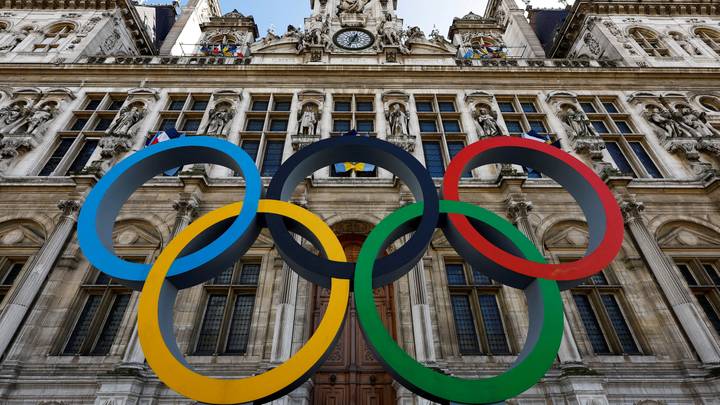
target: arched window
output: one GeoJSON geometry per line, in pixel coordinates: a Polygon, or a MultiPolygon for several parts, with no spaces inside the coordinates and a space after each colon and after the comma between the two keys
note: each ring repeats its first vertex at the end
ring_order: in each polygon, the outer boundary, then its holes
{"type": "Polygon", "coordinates": [[[708,97],[702,97],[699,101],[702,106],[707,109],[714,112],[720,112],[720,101],[718,98],[714,97],[706,96],[708,97]]]}
{"type": "Polygon", "coordinates": [[[720,55],[720,32],[710,29],[704,28],[700,28],[695,30],[695,34],[707,45],[717,54],[720,55]]]}
{"type": "Polygon", "coordinates": [[[641,28],[634,28],[630,30],[630,34],[649,56],[662,57],[669,57],[670,53],[665,44],[660,39],[656,33],[650,30],[641,28]]]}
{"type": "Polygon", "coordinates": [[[74,24],[66,23],[59,23],[50,27],[45,31],[41,42],[34,45],[33,52],[48,52],[59,47],[63,40],[71,34],[75,32],[76,27],[74,24]]]}

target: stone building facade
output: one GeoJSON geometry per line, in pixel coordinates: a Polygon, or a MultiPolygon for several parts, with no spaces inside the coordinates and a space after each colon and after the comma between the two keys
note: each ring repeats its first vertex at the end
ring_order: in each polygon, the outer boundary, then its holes
{"type": "MultiPolygon", "coordinates": [[[[0,394],[2,404],[191,404],[162,384],[145,363],[135,327],[138,295],[98,273],[84,258],[76,239],[77,212],[89,190],[112,165],[143,146],[150,135],[173,127],[186,134],[216,136],[241,146],[253,156],[267,182],[282,161],[310,143],[353,130],[395,143],[414,154],[440,182],[449,159],[465,145],[493,136],[519,136],[531,130],[560,140],[563,148],[594,168],[614,192],[625,216],[625,244],[612,266],[583,285],[563,293],[566,318],[564,339],[554,368],[533,388],[508,404],[720,404],[720,4],[710,0],[575,0],[546,53],[521,8],[512,0],[490,0],[483,16],[473,13],[454,20],[447,35],[406,26],[395,12],[398,0],[312,0],[304,26],[260,35],[252,18],[238,11],[222,14],[217,0],[190,0],[178,13],[124,1],[8,0],[0,4],[0,394]],[[171,12],[175,24],[160,36],[158,16],[171,12]]],[[[241,377],[264,371],[286,360],[309,339],[328,294],[302,279],[282,262],[269,235],[263,234],[240,262],[211,282],[182,291],[174,309],[178,344],[192,366],[210,376],[241,377]]],[[[412,272],[375,294],[387,325],[404,349],[428,366],[462,377],[492,376],[510,366],[522,347],[528,324],[526,304],[519,291],[499,285],[463,263],[439,230],[430,248],[412,272]]],[[[243,198],[244,181],[222,166],[186,165],[177,177],[156,177],[136,192],[117,218],[114,235],[116,253],[130,261],[152,262],[164,245],[197,216],[243,198]]],[[[583,255],[589,240],[584,216],[572,198],[550,179],[520,166],[479,167],[462,181],[463,198],[509,218],[552,261],[570,261],[583,255]]],[[[413,199],[404,186],[387,170],[340,172],[328,167],[300,183],[292,200],[319,215],[335,230],[351,258],[377,222],[413,199]]],[[[366,347],[352,310],[339,345],[316,376],[277,404],[427,404],[386,375],[366,347]]]]}

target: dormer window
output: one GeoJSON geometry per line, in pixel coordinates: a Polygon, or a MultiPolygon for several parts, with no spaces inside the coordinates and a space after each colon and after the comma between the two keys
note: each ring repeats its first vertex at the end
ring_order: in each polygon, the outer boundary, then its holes
{"type": "Polygon", "coordinates": [[[74,24],[66,23],[59,23],[61,24],[56,24],[47,29],[43,35],[43,38],[41,42],[34,45],[33,52],[49,52],[59,47],[64,38],[67,38],[70,34],[74,33],[76,28],[74,24]]]}
{"type": "Polygon", "coordinates": [[[718,55],[720,55],[720,32],[710,29],[704,28],[700,28],[695,30],[695,34],[709,47],[718,55]]]}
{"type": "Polygon", "coordinates": [[[630,30],[630,34],[636,42],[637,44],[641,46],[648,56],[661,57],[667,57],[671,56],[669,51],[664,43],[660,39],[656,33],[650,30],[641,28],[634,28],[630,30]]]}

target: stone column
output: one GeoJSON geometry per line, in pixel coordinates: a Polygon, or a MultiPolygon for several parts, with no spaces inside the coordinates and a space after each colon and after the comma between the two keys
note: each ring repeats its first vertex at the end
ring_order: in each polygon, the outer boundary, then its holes
{"type": "Polygon", "coordinates": [[[423,363],[434,363],[436,359],[432,326],[430,314],[430,309],[427,299],[428,294],[423,259],[408,273],[408,278],[410,289],[410,296],[412,323],[416,360],[423,363]]]}
{"type": "Polygon", "coordinates": [[[714,338],[712,332],[704,321],[690,291],[673,261],[663,253],[657,242],[645,224],[641,214],[644,209],[644,203],[636,201],[631,197],[621,203],[626,225],[638,248],[647,262],[660,287],[677,317],[682,327],[703,363],[717,365],[720,361],[720,347],[714,338]]]}
{"type": "MultiPolygon", "coordinates": [[[[174,239],[184,228],[188,226],[196,214],[199,204],[196,198],[191,196],[179,200],[174,203],[173,207],[177,212],[173,229],[169,240],[174,239]]],[[[144,367],[145,357],[138,338],[137,321],[134,326],[133,332],[123,357],[122,366],[131,368],[144,367]]]]}
{"type": "MultiPolygon", "coordinates": [[[[506,205],[509,217],[519,230],[529,238],[538,249],[542,249],[542,245],[539,240],[529,220],[528,214],[533,208],[532,202],[526,200],[523,195],[511,195],[506,201],[506,205]]],[[[561,364],[575,364],[582,363],[582,359],[568,321],[567,309],[564,305],[565,316],[564,317],[564,332],[560,348],[558,354],[561,364]]]]}
{"type": "Polygon", "coordinates": [[[62,211],[62,215],[55,228],[36,255],[12,294],[9,298],[5,307],[0,315],[0,356],[5,353],[12,339],[22,324],[32,304],[39,293],[48,275],[72,234],[77,220],[77,216],[80,206],[80,202],[75,200],[63,200],[58,203],[58,208],[62,211]]]}
{"type": "Polygon", "coordinates": [[[271,355],[271,362],[278,364],[283,362],[290,358],[292,354],[292,347],[293,329],[295,321],[295,315],[299,277],[297,273],[290,268],[287,264],[283,262],[282,269],[282,276],[280,296],[280,300],[276,307],[276,315],[273,335],[271,355]]]}

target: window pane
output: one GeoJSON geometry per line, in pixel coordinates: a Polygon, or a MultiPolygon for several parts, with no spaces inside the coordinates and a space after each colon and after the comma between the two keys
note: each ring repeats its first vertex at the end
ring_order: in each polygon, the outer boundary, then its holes
{"type": "Polygon", "coordinates": [[[3,276],[2,283],[0,284],[7,286],[12,286],[24,265],[24,262],[13,262],[8,266],[7,270],[3,276]]]}
{"type": "Polygon", "coordinates": [[[77,118],[70,129],[70,131],[80,131],[84,128],[88,121],[88,119],[84,118],[77,118]]]}
{"type": "Polygon", "coordinates": [[[496,354],[509,354],[509,350],[497,302],[496,296],[491,294],[481,294],[479,298],[485,331],[489,347],[491,353],[496,354]]]}
{"type": "Polygon", "coordinates": [[[94,129],[96,131],[103,131],[109,128],[113,120],[114,119],[108,118],[102,118],[97,121],[97,122],[94,129]]]}
{"type": "Polygon", "coordinates": [[[523,102],[521,104],[523,112],[528,113],[533,113],[537,112],[536,106],[531,102],[523,102]]]}
{"type": "Polygon", "coordinates": [[[421,132],[438,132],[437,127],[437,123],[433,120],[421,120],[420,123],[420,128],[421,132]]]}
{"type": "Polygon", "coordinates": [[[446,264],[446,270],[448,282],[449,285],[465,285],[467,284],[464,272],[463,265],[461,264],[446,264]]]}
{"type": "Polygon", "coordinates": [[[547,131],[546,127],[542,121],[529,121],[530,127],[531,129],[536,131],[539,134],[547,133],[547,131]]]}
{"type": "Polygon", "coordinates": [[[252,107],[252,111],[267,111],[269,105],[269,101],[265,100],[256,100],[255,102],[254,100],[252,107]]]}
{"type": "Polygon", "coordinates": [[[110,284],[111,280],[111,277],[106,274],[102,272],[98,271],[98,274],[94,282],[94,285],[106,285],[110,284]]]}
{"type": "Polygon", "coordinates": [[[605,339],[595,314],[590,303],[589,297],[585,295],[573,295],[574,300],[578,310],[587,334],[589,338],[594,351],[597,354],[610,354],[610,350],[605,339]]]}
{"type": "Polygon", "coordinates": [[[184,124],[182,130],[186,131],[190,131],[193,132],[198,130],[201,122],[201,120],[197,119],[187,119],[184,124]]]}
{"type": "Polygon", "coordinates": [[[372,112],[374,108],[373,107],[373,102],[369,101],[360,101],[358,102],[357,103],[357,111],[362,112],[372,112]]]}
{"type": "Polygon", "coordinates": [[[281,165],[284,146],[284,141],[268,141],[266,145],[265,155],[261,172],[263,177],[273,177],[281,165]]]}
{"type": "Polygon", "coordinates": [[[607,127],[603,121],[591,121],[592,125],[597,132],[601,134],[606,134],[610,132],[607,127]]]}
{"type": "Polygon", "coordinates": [[[432,102],[428,101],[420,101],[416,102],[416,107],[418,112],[433,112],[433,109],[432,102]]]}
{"type": "Polygon", "coordinates": [[[259,280],[260,264],[246,264],[242,266],[242,270],[240,275],[240,279],[239,283],[243,285],[257,285],[259,280]]]}
{"type": "Polygon", "coordinates": [[[87,140],[84,144],[79,153],[69,168],[68,171],[69,174],[73,174],[80,173],[89,161],[97,146],[99,141],[97,140],[87,140]]]}
{"type": "Polygon", "coordinates": [[[232,277],[234,269],[234,266],[230,266],[224,270],[217,276],[213,279],[211,283],[217,285],[228,285],[232,284],[232,277]]]}
{"type": "Polygon", "coordinates": [[[159,129],[159,130],[163,131],[167,131],[171,129],[175,128],[176,119],[174,118],[170,118],[168,119],[163,119],[160,124],[159,129]]]}
{"type": "Polygon", "coordinates": [[[616,126],[617,126],[620,133],[625,134],[631,134],[634,132],[627,122],[623,121],[615,121],[616,126]]]}
{"type": "Polygon", "coordinates": [[[258,132],[263,130],[264,122],[264,120],[258,119],[249,119],[248,122],[246,130],[249,131],[254,131],[258,132]]]}
{"type": "Polygon", "coordinates": [[[614,104],[609,102],[604,102],[603,105],[608,113],[612,114],[617,113],[619,112],[614,104]]]}
{"type": "Polygon", "coordinates": [[[592,276],[591,275],[591,280],[594,285],[607,285],[609,284],[606,277],[605,277],[603,273],[599,273],[592,276]]]}
{"type": "Polygon", "coordinates": [[[273,119],[270,124],[270,131],[278,132],[282,132],[287,130],[288,124],[288,120],[277,119],[273,119]]]}
{"type": "Polygon", "coordinates": [[[472,269],[473,275],[473,279],[474,285],[492,285],[493,283],[492,279],[487,276],[480,271],[474,268],[472,269]]]}
{"type": "Polygon", "coordinates": [[[130,298],[130,294],[123,294],[116,297],[109,314],[101,331],[100,336],[92,352],[92,355],[105,355],[109,353],[126,311],[130,298]]]}
{"type": "Polygon", "coordinates": [[[87,104],[84,109],[84,110],[88,111],[92,111],[96,110],[99,106],[100,105],[101,99],[91,99],[87,104]]]}
{"type": "Polygon", "coordinates": [[[347,112],[351,111],[351,103],[348,101],[339,101],[335,102],[335,111],[342,112],[347,112]]]}
{"type": "Polygon", "coordinates": [[[706,315],[717,332],[720,334],[720,316],[710,301],[708,295],[700,295],[696,297],[706,315]]]}
{"type": "Polygon", "coordinates": [[[629,142],[630,146],[642,164],[645,169],[651,177],[656,178],[663,178],[663,176],[643,146],[640,142],[629,142]]]}
{"type": "Polygon", "coordinates": [[[442,101],[438,103],[440,113],[441,112],[454,112],[456,111],[455,106],[453,102],[446,101],[442,101]]]}
{"type": "Polygon", "coordinates": [[[357,128],[358,132],[363,132],[361,133],[369,132],[367,133],[374,132],[374,121],[370,120],[362,120],[357,122],[357,128]]]}
{"type": "Polygon", "coordinates": [[[208,105],[208,100],[194,100],[192,108],[193,111],[205,111],[208,105]]]}
{"type": "Polygon", "coordinates": [[[213,354],[216,350],[216,346],[221,326],[227,297],[224,295],[210,295],[208,298],[206,309],[196,349],[196,353],[201,354],[213,354]]]}
{"type": "Polygon", "coordinates": [[[426,166],[428,171],[432,177],[443,177],[445,173],[444,160],[442,155],[441,146],[439,142],[424,142],[422,143],[425,156],[426,166]]]}
{"type": "Polygon", "coordinates": [[[248,153],[248,154],[254,162],[255,161],[257,160],[258,150],[259,152],[260,141],[257,141],[253,140],[251,141],[243,141],[242,143],[242,147],[244,151],[248,153]]]}
{"type": "Polygon", "coordinates": [[[703,267],[709,277],[712,281],[714,285],[719,286],[720,286],[720,276],[715,266],[711,264],[703,264],[703,267]]]}
{"type": "Polygon", "coordinates": [[[456,120],[443,120],[443,125],[445,133],[446,132],[453,133],[457,133],[461,132],[460,123],[456,120]]]}
{"type": "Polygon", "coordinates": [[[335,120],[333,126],[333,131],[336,132],[349,132],[350,130],[350,121],[348,120],[335,120]]]}
{"type": "Polygon", "coordinates": [[[480,350],[472,314],[468,297],[463,295],[452,295],[451,300],[456,328],[460,353],[463,354],[479,354],[480,350]]]}
{"type": "Polygon", "coordinates": [[[112,100],[111,104],[109,105],[108,110],[115,111],[120,110],[120,109],[124,103],[125,100],[123,99],[115,99],[117,100],[112,100]]]}
{"type": "Polygon", "coordinates": [[[634,178],[636,175],[630,164],[617,143],[613,142],[606,142],[606,147],[614,162],[619,171],[625,174],[631,174],[634,178]]]}
{"type": "Polygon", "coordinates": [[[509,132],[515,134],[524,132],[521,123],[518,121],[505,121],[507,127],[509,132]]]}
{"type": "Polygon", "coordinates": [[[589,102],[582,102],[584,103],[580,103],[582,110],[586,113],[595,113],[597,112],[593,104],[589,102]]]}
{"type": "Polygon", "coordinates": [[[623,352],[629,354],[641,354],[635,342],[631,332],[623,315],[615,296],[608,294],[601,295],[601,297],[606,310],[612,325],[623,349],[623,352]]]}
{"type": "Polygon", "coordinates": [[[689,267],[685,264],[677,264],[677,266],[683,276],[687,282],[689,286],[697,286],[698,284],[689,267]]]}
{"type": "MultiPolygon", "coordinates": [[[[450,156],[451,160],[452,159],[465,147],[465,143],[462,141],[448,141],[447,144],[450,156]]],[[[472,176],[471,171],[468,171],[461,176],[464,178],[471,178],[472,176]]]]}
{"type": "Polygon", "coordinates": [[[236,298],[227,341],[226,350],[227,353],[246,353],[250,330],[252,313],[255,299],[255,295],[237,295],[236,298]]]}
{"type": "Polygon", "coordinates": [[[75,140],[74,138],[62,138],[59,144],[46,164],[40,172],[38,176],[47,176],[51,175],[60,163],[63,158],[75,140]]]}
{"type": "Polygon", "coordinates": [[[167,110],[178,111],[182,110],[185,104],[185,100],[183,99],[176,99],[171,101],[167,110]]]}
{"type": "Polygon", "coordinates": [[[276,103],[275,101],[275,106],[274,110],[277,111],[290,111],[291,106],[291,102],[289,101],[277,101],[276,103]]]}
{"type": "Polygon", "coordinates": [[[99,307],[102,297],[99,295],[90,295],[87,299],[85,305],[66,345],[63,351],[63,354],[68,355],[74,355],[79,353],[83,343],[89,333],[89,329],[93,319],[99,307]]]}
{"type": "Polygon", "coordinates": [[[515,112],[515,108],[511,102],[499,102],[498,104],[500,111],[506,113],[510,113],[515,112]]]}

